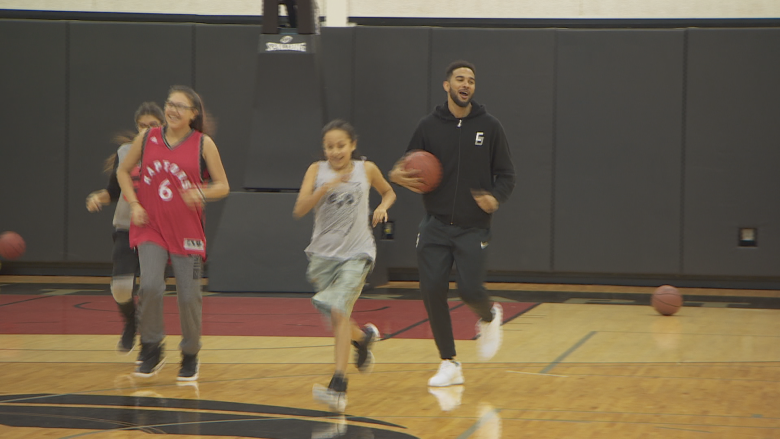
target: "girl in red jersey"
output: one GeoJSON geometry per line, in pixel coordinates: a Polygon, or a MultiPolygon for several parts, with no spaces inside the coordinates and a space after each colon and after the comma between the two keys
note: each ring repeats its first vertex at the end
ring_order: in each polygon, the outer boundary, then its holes
{"type": "Polygon", "coordinates": [[[203,260],[206,254],[203,208],[206,201],[219,199],[229,195],[229,186],[217,147],[211,138],[204,133],[204,111],[201,99],[195,91],[185,86],[173,86],[165,104],[166,126],[149,129],[140,133],[117,170],[118,181],[132,209],[132,224],[130,230],[130,245],[138,249],[141,272],[139,333],[141,337],[141,363],[134,374],[145,378],[156,373],[164,363],[163,347],[164,331],[163,310],[164,276],[167,263],[170,259],[176,281],[178,302],[182,333],[181,344],[182,358],[178,381],[195,381],[198,377],[198,353],[200,349],[202,302],[200,282],[203,260]],[[137,192],[133,188],[130,172],[140,160],[141,169],[137,192]],[[204,184],[208,175],[211,184],[204,184]]]}
{"type": "MultiPolygon", "coordinates": [[[[118,135],[116,139],[120,145],[116,153],[106,160],[105,172],[111,173],[108,186],[104,189],[91,193],[86,200],[86,207],[91,212],[96,212],[112,202],[117,202],[113,222],[115,230],[113,234],[113,268],[111,284],[111,291],[125,322],[124,329],[117,345],[118,352],[128,353],[132,351],[135,345],[136,327],[136,305],[132,295],[135,283],[135,276],[139,266],[136,251],[129,246],[130,212],[130,206],[121,193],[116,175],[117,166],[129,149],[134,135],[129,133],[118,135]]],[[[153,127],[161,126],[165,119],[163,111],[155,102],[144,102],[137,109],[135,115],[135,121],[138,132],[153,127]]]]}

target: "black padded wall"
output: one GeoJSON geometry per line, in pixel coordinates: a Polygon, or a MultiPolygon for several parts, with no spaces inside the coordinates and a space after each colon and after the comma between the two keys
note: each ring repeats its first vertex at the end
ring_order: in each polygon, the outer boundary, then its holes
{"type": "Polygon", "coordinates": [[[70,25],[68,84],[70,100],[69,122],[68,199],[68,252],[66,260],[77,262],[111,261],[113,205],[96,214],[86,212],[84,199],[91,192],[105,187],[108,176],[101,173],[104,159],[117,151],[118,145],[111,140],[115,133],[124,130],[135,130],[134,115],[136,109],[143,101],[154,101],[162,106],[170,86],[175,84],[192,85],[192,42],[193,26],[186,24],[147,24],[74,22],[70,25]]]}
{"type": "Polygon", "coordinates": [[[776,197],[780,190],[780,174],[777,169],[780,158],[780,80],[780,29],[724,29],[714,30],[690,29],[688,44],[687,107],[687,143],[685,160],[684,273],[695,275],[777,276],[780,265],[780,208],[776,197]],[[737,246],[739,227],[756,227],[758,231],[758,246],[753,248],[737,246]]]}
{"type": "MultiPolygon", "coordinates": [[[[260,34],[260,26],[212,25],[195,25],[195,50],[194,54],[195,68],[195,80],[194,87],[203,100],[206,109],[216,123],[216,130],[212,136],[218,148],[229,183],[233,189],[241,189],[245,168],[245,161],[251,134],[252,96],[254,85],[258,39],[260,34]]],[[[208,202],[206,216],[206,228],[208,244],[213,245],[225,201],[208,202]]]]}
{"type": "Polygon", "coordinates": [[[488,264],[491,270],[506,271],[550,271],[550,267],[553,107],[554,53],[555,30],[444,29],[433,30],[431,55],[430,94],[431,106],[443,104],[446,98],[443,84],[446,67],[454,60],[464,59],[474,63],[477,70],[474,100],[486,107],[489,112],[500,120],[505,130],[513,157],[517,178],[517,186],[511,198],[494,215],[492,227],[493,239],[490,248],[488,264]]]}
{"type": "MultiPolygon", "coordinates": [[[[429,90],[430,28],[364,28],[355,28],[356,45],[355,49],[354,122],[359,135],[358,150],[376,164],[385,175],[404,153],[418,121],[431,110],[428,100],[429,90]]],[[[387,252],[390,268],[416,268],[415,240],[418,224],[424,212],[420,196],[398,186],[393,186],[398,196],[396,203],[389,211],[389,217],[395,221],[395,240],[387,252]]]]}
{"type": "Polygon", "coordinates": [[[251,135],[246,157],[243,188],[259,190],[295,189],[299,187],[307,165],[317,156],[321,143],[320,131],[325,121],[321,71],[319,58],[321,54],[316,53],[260,53],[256,55],[257,71],[254,80],[254,93],[251,135]]]}
{"type": "Polygon", "coordinates": [[[0,231],[15,230],[26,240],[27,250],[21,261],[60,261],[64,259],[66,195],[65,160],[67,153],[67,88],[66,80],[68,25],[60,22],[16,20],[0,22],[0,92],[3,102],[0,108],[0,118],[4,140],[0,150],[0,231]]]}
{"type": "MultiPolygon", "coordinates": [[[[320,49],[323,89],[312,91],[324,99],[315,122],[304,122],[314,107],[307,107],[296,125],[311,131],[310,141],[297,143],[303,156],[294,164],[286,145],[276,145],[278,156],[266,161],[269,170],[298,185],[308,164],[321,155],[319,130],[325,120],[340,117],[352,120],[360,135],[358,149],[386,173],[405,150],[417,122],[444,99],[442,70],[451,59],[464,58],[477,63],[477,99],[505,124],[518,171],[518,186],[511,200],[496,214],[489,269],[510,274],[532,273],[646,276],[777,276],[780,210],[772,199],[780,184],[776,170],[780,85],[780,29],[601,30],[384,28],[323,29],[320,49]],[[737,248],[737,228],[758,227],[758,247],[737,248]]],[[[274,82],[258,82],[257,66],[275,67],[257,62],[258,26],[74,22],[0,20],[2,124],[7,146],[0,149],[0,230],[18,230],[28,241],[27,262],[110,262],[112,207],[99,214],[87,214],[83,204],[87,194],[106,185],[101,162],[118,147],[110,139],[117,131],[133,129],[132,113],[143,100],[164,101],[170,84],[194,85],[218,122],[217,141],[233,190],[241,190],[252,132],[254,92],[285,97],[291,96],[274,82]]],[[[384,264],[396,273],[416,270],[414,241],[423,211],[420,196],[396,187],[400,199],[389,213],[396,224],[395,241],[381,243],[384,264]]],[[[289,220],[289,205],[272,216],[242,217],[250,234],[277,220],[289,240],[303,240],[284,251],[300,262],[311,226],[289,220]]],[[[212,238],[220,224],[222,203],[214,203],[208,211],[207,232],[212,238]]],[[[249,239],[237,243],[235,251],[243,251],[249,239]]],[[[266,209],[282,209],[271,202],[266,209]]],[[[209,260],[217,264],[219,251],[209,260]]],[[[290,275],[301,276],[299,266],[290,275]]],[[[272,245],[261,249],[272,254],[272,245]]]]}
{"type": "Polygon", "coordinates": [[[322,28],[321,41],[321,56],[325,103],[325,120],[332,120],[338,118],[353,121],[353,101],[354,65],[355,31],[351,28],[326,28],[322,28]]]}
{"type": "Polygon", "coordinates": [[[591,31],[560,30],[558,35],[554,209],[554,270],[563,272],[663,274],[680,273],[683,51],[684,30],[655,31],[651,30],[591,31]]]}
{"type": "Polygon", "coordinates": [[[311,214],[297,221],[292,218],[292,211],[297,197],[297,193],[245,192],[233,192],[225,203],[224,214],[219,224],[218,239],[209,250],[209,291],[313,292],[313,288],[306,279],[306,270],[308,263],[304,250],[310,241],[313,221],[311,214]]]}

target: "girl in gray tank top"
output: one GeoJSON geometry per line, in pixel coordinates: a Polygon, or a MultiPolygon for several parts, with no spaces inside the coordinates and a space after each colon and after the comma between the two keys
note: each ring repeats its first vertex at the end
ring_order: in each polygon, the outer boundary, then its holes
{"type": "MultiPolygon", "coordinates": [[[[136,307],[133,295],[135,280],[135,275],[139,267],[138,257],[134,249],[129,246],[130,206],[122,195],[116,180],[116,166],[124,157],[129,149],[132,136],[138,133],[128,133],[128,136],[120,135],[116,138],[121,144],[116,154],[108,159],[104,170],[112,173],[107,188],[92,193],[87,197],[86,206],[90,212],[100,211],[104,206],[116,201],[116,206],[113,219],[114,231],[113,237],[114,243],[112,258],[113,265],[111,285],[111,291],[124,321],[124,328],[117,346],[118,352],[129,353],[134,349],[136,334],[136,307]]],[[[138,132],[147,128],[162,125],[165,119],[162,109],[155,102],[143,102],[135,112],[135,123],[138,132]]]]}
{"type": "Polygon", "coordinates": [[[293,212],[294,218],[299,218],[314,210],[314,226],[311,242],[305,250],[310,262],[307,271],[307,276],[317,292],[312,299],[313,306],[329,319],[335,337],[335,371],[329,387],[314,384],[313,395],[316,400],[328,404],[335,412],[343,412],[346,407],[346,371],[351,343],[355,348],[355,364],[360,372],[369,372],[373,364],[372,343],[380,337],[377,327],[370,323],[361,328],[351,318],[352,309],[361,292],[376,255],[376,248],[371,227],[387,220],[387,211],[396,199],[394,191],[374,163],[353,158],[357,141],[354,129],[349,123],[335,119],[323,128],[323,147],[326,159],[312,164],[305,174],[293,212]],[[369,191],[372,186],[382,195],[382,201],[373,212],[369,226],[369,191]]]}

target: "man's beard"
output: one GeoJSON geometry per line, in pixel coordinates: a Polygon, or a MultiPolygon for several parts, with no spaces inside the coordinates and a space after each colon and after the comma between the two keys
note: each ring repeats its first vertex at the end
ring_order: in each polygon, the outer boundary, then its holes
{"type": "Polygon", "coordinates": [[[453,88],[451,88],[450,91],[450,95],[452,99],[458,106],[463,108],[468,107],[471,101],[471,97],[466,101],[464,102],[461,100],[459,95],[457,91],[453,88]]]}

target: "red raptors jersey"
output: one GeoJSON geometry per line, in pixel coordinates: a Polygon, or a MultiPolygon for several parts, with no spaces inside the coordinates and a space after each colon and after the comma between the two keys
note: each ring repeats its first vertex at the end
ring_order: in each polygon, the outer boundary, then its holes
{"type": "MultiPolygon", "coordinates": [[[[133,187],[136,192],[138,191],[140,176],[140,165],[138,165],[131,170],[130,175],[133,185],[133,187]]],[[[123,193],[123,198],[127,201],[126,195],[125,197],[123,193]]]]}
{"type": "Polygon", "coordinates": [[[130,229],[130,246],[135,247],[144,242],[152,242],[166,249],[171,253],[183,255],[200,255],[205,259],[206,246],[203,211],[199,208],[194,210],[186,205],[180,192],[200,186],[203,182],[201,164],[203,134],[194,130],[178,144],[174,146],[168,145],[165,140],[162,126],[149,129],[145,137],[137,196],[141,205],[147,212],[149,219],[147,224],[140,227],[133,224],[130,229]]]}

